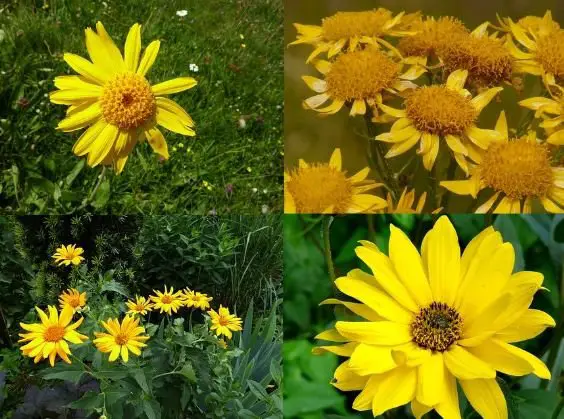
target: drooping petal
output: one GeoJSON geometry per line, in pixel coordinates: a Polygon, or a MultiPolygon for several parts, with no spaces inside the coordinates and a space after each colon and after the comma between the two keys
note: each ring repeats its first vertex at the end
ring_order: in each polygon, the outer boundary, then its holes
{"type": "Polygon", "coordinates": [[[472,406],[482,417],[490,419],[507,419],[508,415],[506,402],[503,393],[495,379],[472,379],[470,380],[464,380],[460,381],[461,386],[468,400],[472,406]]]}
{"type": "Polygon", "coordinates": [[[455,345],[443,353],[445,364],[449,371],[456,377],[461,380],[471,380],[481,378],[495,378],[496,374],[495,370],[485,362],[460,346],[455,345]]]}
{"type": "Polygon", "coordinates": [[[419,402],[428,406],[434,406],[444,399],[444,394],[445,390],[444,383],[444,364],[442,354],[437,352],[433,354],[422,364],[417,368],[417,386],[416,397],[419,402]]]}

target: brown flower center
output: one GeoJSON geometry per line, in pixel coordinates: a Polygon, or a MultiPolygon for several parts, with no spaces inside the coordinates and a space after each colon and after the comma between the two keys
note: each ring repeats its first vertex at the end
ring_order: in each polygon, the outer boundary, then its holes
{"type": "Polygon", "coordinates": [[[64,338],[65,333],[65,329],[64,327],[56,326],[50,326],[50,327],[46,329],[44,333],[44,337],[45,341],[50,342],[55,342],[59,341],[64,338]]]}
{"type": "Polygon", "coordinates": [[[411,325],[411,333],[414,341],[419,347],[433,351],[444,352],[461,337],[462,327],[462,319],[456,310],[444,303],[436,302],[432,302],[428,307],[422,308],[411,325]]]}

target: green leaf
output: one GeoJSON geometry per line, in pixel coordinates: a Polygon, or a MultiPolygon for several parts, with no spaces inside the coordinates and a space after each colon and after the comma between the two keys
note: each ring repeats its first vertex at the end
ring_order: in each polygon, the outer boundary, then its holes
{"type": "Polygon", "coordinates": [[[130,372],[132,376],[139,385],[144,392],[147,393],[151,393],[148,382],[147,381],[144,370],[140,368],[135,368],[130,370],[130,372]]]}
{"type": "Polygon", "coordinates": [[[100,185],[95,195],[91,205],[96,209],[100,209],[104,208],[107,204],[109,200],[110,196],[110,181],[106,178],[100,185]]]}
{"type": "Polygon", "coordinates": [[[80,159],[78,162],[67,176],[65,180],[66,187],[70,187],[76,178],[83,169],[85,165],[86,159],[80,159]]]}
{"type": "MultiPolygon", "coordinates": [[[[514,392],[514,397],[516,400],[519,410],[520,418],[550,419],[558,403],[558,396],[554,393],[538,389],[527,389],[514,392]]],[[[560,415],[560,419],[564,415],[560,415]]]]}
{"type": "Polygon", "coordinates": [[[128,297],[128,292],[126,288],[121,284],[112,279],[108,282],[107,282],[102,285],[101,292],[107,292],[109,291],[117,293],[126,297],[128,297]]]}
{"type": "Polygon", "coordinates": [[[180,373],[190,381],[195,383],[197,380],[196,374],[192,365],[190,362],[186,362],[180,371],[180,373]]]}
{"type": "Polygon", "coordinates": [[[160,404],[153,400],[143,400],[142,403],[144,413],[147,415],[148,419],[160,419],[161,415],[160,404]]]}
{"type": "Polygon", "coordinates": [[[52,380],[56,379],[70,381],[76,383],[78,383],[84,372],[81,366],[73,364],[71,365],[65,364],[63,365],[59,364],[54,367],[43,372],[42,377],[45,380],[52,380]]]}
{"type": "Polygon", "coordinates": [[[83,395],[80,399],[70,403],[67,406],[74,409],[83,409],[90,410],[98,408],[104,406],[104,397],[101,393],[97,393],[93,391],[89,391],[83,395]]]}
{"type": "Polygon", "coordinates": [[[262,385],[253,380],[249,380],[248,379],[247,384],[250,390],[255,396],[256,398],[260,400],[268,398],[268,395],[262,385]]]}

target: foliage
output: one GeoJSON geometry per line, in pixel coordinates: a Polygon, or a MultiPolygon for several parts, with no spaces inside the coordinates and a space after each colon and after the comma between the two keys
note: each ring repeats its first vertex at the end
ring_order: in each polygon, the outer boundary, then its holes
{"type": "MultiPolygon", "coordinates": [[[[339,392],[329,384],[333,372],[338,363],[337,355],[330,354],[318,356],[311,355],[315,335],[329,328],[335,317],[333,310],[343,311],[326,306],[319,307],[318,303],[333,294],[325,262],[321,228],[322,216],[296,216],[284,217],[285,239],[284,256],[285,260],[284,345],[284,396],[285,416],[289,418],[299,417],[309,419],[319,418],[372,417],[369,413],[361,414],[349,408],[356,394],[339,392]],[[307,284],[302,283],[304,278],[308,278],[307,284]]],[[[564,346],[562,342],[562,324],[561,278],[563,273],[562,254],[564,243],[562,216],[536,215],[486,217],[479,215],[450,215],[457,230],[462,248],[478,233],[491,224],[514,246],[516,253],[516,270],[532,270],[544,274],[543,286],[550,291],[536,293],[532,307],[547,312],[558,321],[556,328],[545,332],[536,338],[524,343],[523,348],[545,360],[552,372],[552,379],[542,381],[535,377],[504,377],[512,417],[528,417],[551,418],[560,400],[564,346]]],[[[416,245],[420,247],[423,236],[433,225],[435,216],[396,215],[336,217],[331,225],[331,249],[337,277],[357,267],[366,269],[356,257],[354,251],[358,240],[372,240],[386,253],[390,233],[388,224],[392,223],[404,230],[416,245]]],[[[470,407],[462,400],[465,419],[477,417],[470,407]]],[[[394,417],[412,417],[405,409],[398,409],[390,414],[394,417]]]]}
{"type": "Polygon", "coordinates": [[[280,170],[282,155],[282,4],[275,0],[258,2],[247,0],[228,2],[213,0],[205,2],[186,1],[86,0],[9,0],[0,5],[0,143],[0,206],[11,213],[70,213],[82,208],[101,213],[200,213],[232,211],[257,214],[281,208],[280,170]],[[47,95],[54,89],[53,77],[69,72],[62,58],[64,51],[85,55],[84,29],[95,25],[98,20],[104,22],[118,45],[122,46],[129,27],[136,22],[142,23],[144,45],[154,38],[162,41],[159,56],[149,75],[150,81],[161,81],[173,77],[192,76],[198,80],[198,87],[176,98],[196,121],[197,138],[187,139],[171,132],[166,135],[171,157],[167,162],[161,162],[146,143],[137,146],[122,175],[109,174],[92,196],[100,170],[89,168],[70,151],[79,135],[57,132],[55,127],[64,114],[64,107],[50,104],[47,95]],[[187,17],[176,16],[176,10],[187,9],[187,17]],[[217,25],[217,9],[222,11],[221,25],[217,25]]]}

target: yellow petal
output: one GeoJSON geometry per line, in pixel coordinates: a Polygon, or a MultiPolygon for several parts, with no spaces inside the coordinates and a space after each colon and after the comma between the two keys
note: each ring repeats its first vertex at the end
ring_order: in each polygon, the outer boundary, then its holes
{"type": "Polygon", "coordinates": [[[362,344],[357,345],[352,354],[349,361],[349,367],[357,374],[362,376],[366,375],[379,374],[386,372],[393,369],[397,366],[392,357],[390,348],[374,346],[361,343],[362,344]]]}
{"type": "Polygon", "coordinates": [[[121,348],[121,356],[125,364],[126,362],[127,364],[129,357],[128,350],[126,345],[122,345],[121,348]]]}
{"type": "Polygon", "coordinates": [[[399,118],[405,118],[407,115],[405,110],[396,109],[389,106],[383,104],[379,104],[380,109],[385,113],[392,116],[399,118]]]}
{"type": "Polygon", "coordinates": [[[351,106],[350,116],[363,115],[366,113],[366,103],[364,99],[354,100],[352,107],[351,106]]]}
{"type": "Polygon", "coordinates": [[[81,129],[94,123],[102,116],[102,111],[99,102],[92,103],[87,103],[84,105],[79,105],[75,112],[58,123],[57,129],[65,132],[69,132],[81,129]]]}
{"type": "Polygon", "coordinates": [[[183,124],[191,128],[195,126],[194,122],[190,115],[179,105],[175,102],[165,97],[157,97],[156,100],[157,107],[159,107],[173,113],[182,120],[183,124]]]}
{"type": "Polygon", "coordinates": [[[440,142],[439,140],[439,136],[433,133],[430,137],[431,144],[430,151],[423,155],[423,163],[426,170],[431,171],[433,167],[437,157],[439,149],[440,142]]]}
{"type": "Polygon", "coordinates": [[[481,378],[495,378],[496,374],[495,370],[489,365],[460,346],[455,345],[443,353],[445,364],[449,371],[457,378],[461,380],[471,380],[481,378]]]}
{"type": "Polygon", "coordinates": [[[391,409],[408,403],[414,398],[417,382],[416,369],[407,367],[399,367],[377,377],[378,382],[378,386],[373,396],[372,403],[372,413],[375,417],[391,409]]]}
{"type": "Polygon", "coordinates": [[[99,92],[100,95],[103,89],[100,85],[92,83],[82,76],[76,75],[68,75],[66,76],[59,76],[55,77],[54,81],[54,85],[59,89],[64,90],[83,90],[99,92]]]}
{"type": "Polygon", "coordinates": [[[341,171],[342,165],[342,160],[340,148],[336,148],[333,152],[330,158],[329,162],[329,166],[339,171],[341,171]]]}
{"type": "Polygon", "coordinates": [[[564,145],[564,129],[552,133],[549,137],[548,137],[546,141],[551,144],[558,145],[564,145]]]}
{"type": "Polygon", "coordinates": [[[115,345],[112,348],[111,353],[109,357],[109,361],[112,362],[116,360],[120,354],[120,347],[121,346],[113,344],[115,345]]]}
{"type": "Polygon", "coordinates": [[[474,97],[471,101],[472,104],[479,114],[485,106],[490,103],[490,102],[499,92],[504,89],[501,87],[494,87],[496,88],[491,88],[485,91],[474,97]]]}
{"type": "Polygon", "coordinates": [[[310,89],[318,93],[322,93],[326,92],[327,88],[327,84],[326,81],[315,77],[304,75],[306,76],[302,76],[302,79],[307,85],[310,89]]]}
{"type": "Polygon", "coordinates": [[[86,130],[77,141],[73,147],[73,153],[78,156],[82,156],[89,152],[90,148],[94,142],[98,137],[102,131],[108,124],[102,118],[93,125],[86,130]]]}
{"type": "Polygon", "coordinates": [[[65,53],[63,56],[63,58],[71,68],[81,75],[86,79],[91,82],[102,85],[109,80],[110,76],[109,74],[87,60],[75,54],[65,53]]]}
{"type": "Polygon", "coordinates": [[[324,108],[320,108],[316,109],[318,112],[323,113],[330,114],[334,114],[340,111],[345,104],[345,100],[339,100],[335,99],[332,103],[324,108]]]}
{"type": "Polygon", "coordinates": [[[443,383],[445,390],[443,394],[443,398],[439,404],[435,406],[436,411],[444,418],[461,419],[458,397],[457,383],[455,377],[449,372],[447,368],[444,368],[444,383],[443,383]]]}
{"type": "Polygon", "coordinates": [[[458,136],[450,135],[446,135],[445,138],[447,144],[452,151],[466,155],[468,154],[468,151],[464,145],[463,145],[458,136]]]}
{"type": "Polygon", "coordinates": [[[137,74],[145,76],[152,66],[158,54],[160,46],[160,41],[156,40],[150,43],[145,50],[137,69],[137,74]]]}
{"type": "Polygon", "coordinates": [[[190,77],[180,77],[163,82],[152,86],[152,92],[157,96],[176,93],[190,89],[197,85],[197,81],[190,77]]]}
{"type": "Polygon", "coordinates": [[[472,142],[476,145],[484,150],[488,148],[492,141],[500,141],[504,138],[501,133],[494,130],[484,129],[479,128],[473,125],[464,132],[472,142]]]}
{"type": "Polygon", "coordinates": [[[548,327],[554,327],[555,323],[554,319],[543,311],[533,309],[529,309],[512,324],[501,330],[496,333],[495,337],[509,343],[522,341],[532,339],[540,334],[548,327]]]}
{"type": "Polygon", "coordinates": [[[102,162],[112,150],[119,133],[119,127],[110,124],[107,124],[100,132],[97,138],[95,138],[90,147],[87,162],[89,166],[94,167],[102,162]]]}
{"type": "Polygon", "coordinates": [[[482,417],[490,419],[507,419],[508,415],[506,402],[503,393],[495,379],[473,379],[471,380],[464,380],[460,382],[462,388],[468,400],[472,406],[482,417]]]}
{"type": "Polygon", "coordinates": [[[443,357],[441,353],[434,353],[424,363],[419,366],[417,371],[418,379],[416,395],[417,400],[421,403],[428,406],[434,406],[440,402],[444,397],[445,388],[444,387],[444,368],[443,357]]]}
{"type": "Polygon", "coordinates": [[[145,133],[146,138],[154,152],[158,154],[164,158],[164,159],[168,159],[169,157],[168,149],[166,141],[160,130],[156,127],[146,128],[145,133]]]}
{"type": "MultiPolygon", "coordinates": [[[[375,137],[375,139],[380,141],[397,143],[406,141],[411,138],[420,133],[414,126],[409,124],[401,129],[394,129],[395,123],[390,132],[381,134],[375,137]]],[[[409,122],[405,117],[403,120],[407,120],[409,122]]],[[[401,119],[397,121],[403,121],[401,119]]]]}
{"type": "MultiPolygon", "coordinates": [[[[457,234],[453,226],[447,216],[441,216],[432,229],[428,232],[423,241],[422,248],[422,253],[423,263],[428,273],[428,277],[432,293],[432,297],[434,301],[441,301],[451,306],[453,305],[458,291],[460,275],[460,249],[457,234]]],[[[419,400],[426,404],[423,400],[419,400]]]]}
{"type": "Polygon", "coordinates": [[[157,106],[155,118],[156,122],[160,125],[171,131],[181,134],[189,136],[194,136],[195,134],[194,130],[190,127],[184,124],[183,118],[178,116],[174,113],[162,107],[157,106]]]}
{"type": "Polygon", "coordinates": [[[560,114],[560,104],[556,101],[552,99],[544,97],[532,97],[518,102],[520,106],[522,106],[532,110],[538,110],[542,108],[544,112],[545,111],[554,114],[560,114]]]}
{"type": "Polygon", "coordinates": [[[361,194],[358,193],[354,194],[347,210],[348,213],[371,213],[386,207],[387,205],[387,201],[380,197],[368,194],[361,194]]]}
{"type": "Polygon", "coordinates": [[[454,71],[448,76],[446,84],[449,89],[457,91],[464,88],[465,83],[468,75],[468,71],[460,69],[455,71],[454,71]]]}
{"type": "Polygon", "coordinates": [[[334,377],[336,382],[332,384],[337,388],[343,391],[348,391],[359,390],[363,389],[367,385],[368,377],[360,376],[354,373],[348,366],[348,360],[344,362],[335,370],[334,377]]]}
{"type": "Polygon", "coordinates": [[[508,139],[509,135],[507,121],[505,113],[505,111],[501,111],[496,123],[495,128],[495,130],[499,132],[503,135],[503,139],[508,139]]]}
{"type": "Polygon", "coordinates": [[[55,104],[74,105],[79,105],[86,101],[92,101],[100,96],[101,92],[100,90],[86,90],[68,89],[66,90],[62,90],[51,92],[49,94],[49,98],[51,102],[55,104]]]}
{"type": "Polygon", "coordinates": [[[97,22],[96,27],[99,36],[105,46],[108,57],[105,58],[106,62],[110,62],[117,72],[121,72],[125,71],[125,65],[120,51],[113,41],[110,36],[101,22],[97,22]]]}
{"type": "Polygon", "coordinates": [[[128,71],[135,73],[137,69],[139,63],[141,46],[141,25],[136,23],[131,27],[127,36],[124,49],[125,61],[125,65],[128,71]]]}
{"type": "Polygon", "coordinates": [[[406,287],[420,307],[425,307],[431,303],[433,298],[427,277],[424,270],[420,255],[416,248],[405,233],[394,225],[390,225],[389,256],[401,282],[406,287]]]}
{"type": "Polygon", "coordinates": [[[335,326],[338,332],[345,337],[353,341],[362,343],[378,345],[395,345],[408,342],[412,339],[409,326],[404,324],[400,324],[388,321],[372,322],[352,322],[338,321],[335,326]]]}
{"type": "Polygon", "coordinates": [[[329,298],[319,303],[319,305],[326,305],[331,304],[344,306],[353,313],[367,320],[372,321],[380,321],[385,319],[373,310],[364,304],[348,302],[349,301],[343,301],[333,298],[329,298]]]}

